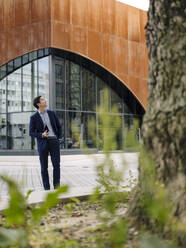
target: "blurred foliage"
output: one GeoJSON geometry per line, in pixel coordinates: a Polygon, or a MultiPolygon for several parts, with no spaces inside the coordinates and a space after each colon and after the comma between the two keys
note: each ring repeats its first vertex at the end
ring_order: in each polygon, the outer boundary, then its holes
{"type": "Polygon", "coordinates": [[[0,176],[0,179],[7,183],[8,187],[9,196],[10,196],[9,204],[8,208],[3,211],[5,219],[5,224],[6,228],[4,227],[0,227],[0,247],[4,248],[5,247],[28,247],[29,241],[29,235],[32,229],[37,224],[41,221],[42,217],[46,215],[49,209],[55,206],[59,201],[59,196],[63,193],[67,192],[68,188],[67,186],[60,187],[55,191],[51,193],[47,194],[45,201],[38,207],[28,207],[27,200],[31,192],[30,190],[25,197],[20,190],[18,185],[11,179],[6,176],[0,176]]]}
{"type": "MultiPolygon", "coordinates": [[[[119,204],[128,205],[128,200],[132,194],[124,190],[123,181],[123,175],[125,168],[125,161],[123,161],[123,166],[119,168],[115,165],[112,156],[112,151],[118,148],[117,142],[117,138],[121,130],[121,123],[120,119],[117,115],[113,116],[108,115],[108,91],[105,91],[103,96],[104,100],[102,106],[98,109],[99,119],[99,140],[97,141],[95,135],[95,124],[94,119],[90,121],[88,126],[90,136],[94,143],[98,142],[98,147],[103,151],[104,155],[102,162],[95,160],[97,167],[96,166],[98,186],[95,189],[89,200],[89,204],[96,202],[101,206],[97,210],[97,217],[100,222],[100,226],[96,230],[92,230],[93,236],[87,237],[87,242],[91,242],[91,248],[124,248],[131,238],[130,230],[131,226],[130,217],[125,214],[124,216],[119,215],[117,209],[119,204]]],[[[139,216],[144,220],[139,229],[138,242],[137,248],[179,248],[176,233],[178,229],[186,234],[186,228],[173,215],[173,203],[170,201],[168,192],[164,184],[160,183],[156,178],[155,164],[149,152],[137,140],[138,126],[140,125],[135,121],[132,129],[125,131],[128,133],[122,136],[127,138],[123,142],[123,147],[127,147],[139,154],[139,181],[136,187],[138,194],[136,199],[139,216]],[[150,232],[151,227],[155,227],[156,234],[150,232]],[[164,240],[168,233],[171,241],[164,240]]],[[[9,207],[4,212],[6,223],[4,227],[0,227],[0,247],[29,247],[29,235],[34,226],[41,221],[42,217],[46,215],[49,209],[55,206],[59,200],[59,196],[67,191],[68,187],[66,186],[58,188],[55,192],[48,194],[45,201],[37,207],[28,207],[27,200],[31,192],[30,190],[24,197],[15,182],[5,176],[1,176],[1,179],[7,183],[10,197],[9,207]]],[[[69,248],[85,247],[77,240],[70,239],[61,241],[59,245],[55,240],[52,247],[69,248]]],[[[80,136],[78,127],[73,126],[74,135],[76,140],[81,144],[90,155],[90,151],[86,146],[80,136]]],[[[65,209],[71,214],[76,204],[80,204],[79,200],[73,196],[72,202],[65,204],[65,209]]],[[[112,110],[112,113],[117,113],[117,109],[115,105],[112,110]]],[[[129,182],[129,187],[136,185],[136,182],[129,182]]],[[[133,211],[132,206],[127,207],[133,211]]],[[[138,224],[132,221],[132,225],[138,224]]]]}

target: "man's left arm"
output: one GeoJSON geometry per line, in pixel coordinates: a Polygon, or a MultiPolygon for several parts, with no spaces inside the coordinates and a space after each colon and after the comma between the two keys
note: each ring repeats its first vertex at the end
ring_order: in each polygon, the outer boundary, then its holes
{"type": "Polygon", "coordinates": [[[62,127],[60,123],[59,119],[54,111],[55,122],[56,120],[56,124],[58,131],[57,129],[58,133],[58,137],[56,138],[61,139],[62,137],[62,127]]]}

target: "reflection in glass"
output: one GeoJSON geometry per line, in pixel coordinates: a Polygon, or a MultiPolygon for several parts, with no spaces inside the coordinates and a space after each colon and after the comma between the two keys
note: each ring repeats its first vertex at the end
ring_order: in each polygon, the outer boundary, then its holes
{"type": "Polygon", "coordinates": [[[49,97],[49,59],[48,57],[44,57],[44,58],[38,60],[38,65],[39,83],[38,88],[39,90],[38,95],[40,95],[46,99],[48,103],[49,97]]]}
{"type": "Polygon", "coordinates": [[[82,113],[81,120],[81,128],[82,128],[81,132],[83,136],[83,141],[86,146],[87,147],[91,148],[95,148],[97,147],[96,140],[96,115],[91,113],[82,113]]]}
{"type": "Polygon", "coordinates": [[[67,117],[66,122],[66,148],[70,149],[73,148],[79,148],[84,144],[80,143],[81,140],[79,135],[81,131],[81,113],[79,112],[70,112],[70,111],[66,113],[67,117]]]}
{"type": "Polygon", "coordinates": [[[56,84],[56,109],[65,109],[65,66],[64,59],[63,59],[59,57],[55,57],[55,66],[56,84]]]}
{"type": "Polygon", "coordinates": [[[128,105],[125,103],[124,104],[124,113],[127,114],[132,114],[132,112],[128,105]]]}
{"type": "Polygon", "coordinates": [[[62,149],[65,148],[65,112],[61,111],[57,111],[56,113],[58,118],[59,118],[60,123],[62,128],[62,140],[61,147],[62,149]]]}
{"type": "Polygon", "coordinates": [[[122,149],[123,145],[122,140],[122,130],[123,132],[122,125],[122,115],[114,114],[116,115],[110,114],[104,114],[100,117],[98,114],[98,143],[99,149],[102,149],[104,145],[103,128],[111,135],[113,135],[113,143],[114,145],[112,149],[116,149],[117,150],[122,149]],[[105,119],[109,120],[108,121],[108,127],[105,123],[105,119]],[[104,127],[103,124],[103,119],[104,121],[104,127]],[[117,122],[116,120],[117,117],[117,122]]]}
{"type": "Polygon", "coordinates": [[[132,129],[133,125],[133,116],[131,115],[124,115],[124,121],[125,129],[132,129]]]}
{"type": "MultiPolygon", "coordinates": [[[[105,102],[104,96],[104,92],[107,91],[108,93],[108,97],[109,95],[109,89],[110,91],[109,87],[104,81],[97,77],[96,79],[97,81],[97,101],[98,107],[103,107],[104,105],[104,100],[105,102]]],[[[108,98],[108,103],[110,106],[109,100],[108,98]]]]}
{"type": "Polygon", "coordinates": [[[7,141],[5,140],[7,140],[6,136],[7,137],[6,120],[6,116],[5,114],[1,114],[0,117],[0,149],[6,149],[7,147],[7,141]]]}
{"type": "Polygon", "coordinates": [[[95,111],[96,109],[96,96],[95,79],[94,74],[87,70],[83,68],[82,71],[82,110],[89,111],[95,111]]]}
{"type": "Polygon", "coordinates": [[[0,113],[6,113],[6,79],[4,79],[0,81],[0,113]]]}
{"type": "Polygon", "coordinates": [[[80,72],[80,66],[72,62],[69,62],[67,65],[67,84],[66,89],[67,105],[67,109],[72,110],[81,110],[81,91],[80,72]]]}
{"type": "Polygon", "coordinates": [[[8,112],[17,112],[21,111],[21,69],[19,69],[17,70],[8,76],[8,90],[7,94],[8,102],[8,112]]]}
{"type": "Polygon", "coordinates": [[[123,113],[122,112],[122,101],[121,97],[119,97],[117,93],[113,91],[113,89],[110,90],[111,107],[111,112],[123,113]],[[116,107],[116,109],[114,108],[113,110],[113,107],[116,107]]]}
{"type": "Polygon", "coordinates": [[[0,80],[6,76],[6,65],[2,66],[0,68],[0,80]]]}
{"type": "Polygon", "coordinates": [[[81,148],[82,150],[85,145],[90,148],[95,148],[96,146],[94,139],[96,140],[96,115],[91,113],[72,112],[68,111],[70,112],[67,112],[66,131],[66,148],[71,149],[81,148]],[[90,128],[89,126],[90,122],[93,122],[93,127],[94,125],[93,131],[92,129],[90,133],[90,128]]]}
{"type": "Polygon", "coordinates": [[[29,122],[31,113],[29,112],[27,113],[16,113],[8,114],[8,148],[11,149],[31,149],[31,137],[29,137],[29,122]]]}
{"type": "Polygon", "coordinates": [[[21,67],[21,57],[19,57],[15,59],[14,62],[14,70],[20,67],[21,67]]]}
{"type": "Polygon", "coordinates": [[[31,111],[33,108],[32,103],[35,96],[36,98],[37,92],[37,63],[35,62],[33,62],[23,67],[23,111],[31,111]]]}

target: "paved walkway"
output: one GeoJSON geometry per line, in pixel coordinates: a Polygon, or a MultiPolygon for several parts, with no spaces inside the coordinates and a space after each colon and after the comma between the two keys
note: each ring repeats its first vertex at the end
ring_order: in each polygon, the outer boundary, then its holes
{"type": "MultiPolygon", "coordinates": [[[[92,155],[65,155],[61,156],[61,185],[69,185],[70,187],[68,192],[62,198],[77,196],[90,195],[95,187],[97,185],[98,185],[96,173],[96,165],[100,163],[104,158],[104,154],[96,154],[92,155]]],[[[34,190],[31,194],[28,199],[29,203],[34,203],[43,201],[45,197],[47,192],[43,190],[40,172],[40,167],[39,160],[38,156],[0,156],[0,175],[5,174],[14,179],[20,186],[22,191],[25,193],[29,190],[34,190]]],[[[115,165],[118,170],[124,167],[123,186],[127,186],[126,189],[130,191],[131,184],[134,180],[138,178],[138,153],[112,153],[111,155],[115,165]]],[[[7,187],[5,183],[0,180],[0,210],[6,207],[8,203],[8,198],[7,187]]],[[[52,187],[52,175],[53,167],[49,158],[49,167],[50,183],[52,187]]]]}

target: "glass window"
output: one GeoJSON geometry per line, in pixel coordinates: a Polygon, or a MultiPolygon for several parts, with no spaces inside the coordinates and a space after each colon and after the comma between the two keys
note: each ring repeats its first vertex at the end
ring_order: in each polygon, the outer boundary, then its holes
{"type": "Polygon", "coordinates": [[[44,55],[44,50],[42,49],[40,50],[38,50],[38,58],[45,56],[44,55]]]}
{"type": "Polygon", "coordinates": [[[127,114],[132,114],[132,112],[128,105],[125,103],[124,104],[124,113],[127,114]]]}
{"type": "Polygon", "coordinates": [[[65,66],[64,59],[63,59],[59,57],[55,57],[55,67],[56,85],[56,109],[65,109],[65,66]]]}
{"type": "Polygon", "coordinates": [[[26,54],[22,56],[22,59],[23,65],[28,63],[29,62],[29,58],[28,54],[26,54]]]}
{"type": "Polygon", "coordinates": [[[66,89],[67,105],[67,109],[70,110],[81,110],[81,92],[80,73],[80,66],[72,62],[68,62],[70,63],[67,63],[67,82],[66,89]]]}
{"type": "Polygon", "coordinates": [[[133,125],[133,115],[124,115],[124,121],[125,129],[132,129],[133,125]]]}
{"type": "Polygon", "coordinates": [[[122,113],[122,101],[121,97],[119,97],[117,93],[111,88],[110,92],[111,104],[111,112],[115,112],[122,113]]]}
{"type": "Polygon", "coordinates": [[[46,99],[48,103],[49,99],[49,58],[47,57],[44,58],[38,60],[38,66],[39,82],[38,88],[39,90],[38,95],[40,95],[46,99]]]}
{"type": "Polygon", "coordinates": [[[104,101],[107,101],[107,105],[108,103],[107,107],[109,111],[110,102],[109,100],[109,94],[110,88],[104,81],[97,77],[97,102],[98,108],[101,107],[105,106],[104,105],[104,101]],[[108,99],[104,99],[104,95],[107,90],[108,98],[108,99]]]}
{"type": "Polygon", "coordinates": [[[31,137],[29,137],[29,122],[31,113],[27,112],[28,113],[16,113],[8,114],[8,148],[11,149],[31,149],[31,137]]]}
{"type": "Polygon", "coordinates": [[[34,52],[29,53],[29,60],[30,62],[36,59],[37,59],[37,51],[32,51],[34,52]]]}
{"type": "Polygon", "coordinates": [[[0,79],[4,78],[6,75],[6,65],[2,66],[0,68],[0,79]]]}
{"type": "Polygon", "coordinates": [[[6,113],[6,78],[2,80],[0,82],[0,113],[6,113]]]}
{"type": "Polygon", "coordinates": [[[66,131],[66,148],[71,149],[79,148],[83,149],[84,145],[85,145],[90,148],[95,148],[96,146],[96,115],[91,113],[72,112],[68,111],[70,112],[67,112],[66,131]]]}
{"type": "Polygon", "coordinates": [[[49,55],[49,48],[45,48],[44,50],[45,56],[48,55],[49,55]]]}
{"type": "Polygon", "coordinates": [[[23,111],[30,111],[34,108],[32,104],[34,97],[36,97],[37,93],[37,62],[35,61],[23,67],[23,104],[23,111]]]}
{"type": "Polygon", "coordinates": [[[65,147],[69,149],[73,149],[80,148],[82,143],[80,145],[81,140],[82,140],[80,136],[83,135],[79,132],[81,132],[81,113],[79,112],[70,112],[70,111],[66,113],[66,134],[65,147]]]}
{"type": "Polygon", "coordinates": [[[21,111],[21,69],[19,69],[17,70],[8,76],[8,90],[7,94],[8,102],[7,101],[8,107],[8,112],[17,112],[21,111]]]}
{"type": "Polygon", "coordinates": [[[20,67],[21,67],[21,57],[17,58],[14,60],[14,70],[20,67]]]}
{"type": "MultiPolygon", "coordinates": [[[[104,136],[105,130],[108,135],[111,135],[111,139],[112,144],[110,144],[111,149],[118,150],[118,149],[122,149],[122,116],[118,114],[117,115],[109,114],[104,114],[100,116],[98,114],[98,146],[101,150],[103,148],[105,139],[104,136]]],[[[107,143],[107,138],[106,141],[107,143]]]]}
{"type": "Polygon", "coordinates": [[[13,61],[10,61],[8,64],[7,68],[8,72],[8,73],[12,72],[14,68],[13,65],[13,61]]]}
{"type": "Polygon", "coordinates": [[[61,111],[57,111],[56,113],[59,119],[60,123],[62,127],[62,142],[61,147],[62,149],[65,148],[65,112],[61,111]]]}
{"type": "Polygon", "coordinates": [[[6,120],[6,116],[5,114],[1,114],[0,117],[0,149],[6,149],[7,147],[7,128],[6,130],[7,125],[6,120]]]}
{"type": "Polygon", "coordinates": [[[96,111],[96,94],[95,83],[95,79],[94,74],[89,71],[85,69],[82,69],[82,110],[87,111],[96,111]]]}
{"type": "Polygon", "coordinates": [[[81,122],[81,132],[83,135],[83,137],[82,138],[85,145],[90,148],[95,148],[97,147],[96,136],[96,115],[91,113],[82,113],[81,122]]]}

